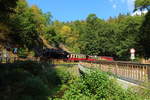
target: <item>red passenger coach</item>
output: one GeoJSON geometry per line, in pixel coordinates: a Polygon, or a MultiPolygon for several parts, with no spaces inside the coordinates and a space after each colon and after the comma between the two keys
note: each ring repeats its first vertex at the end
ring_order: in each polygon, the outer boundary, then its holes
{"type": "Polygon", "coordinates": [[[114,61],[113,57],[104,56],[100,56],[101,61],[102,60],[113,61],[114,61]]]}
{"type": "Polygon", "coordinates": [[[113,57],[103,56],[91,56],[80,54],[69,54],[67,58],[69,58],[66,60],[71,61],[75,61],[76,62],[85,60],[88,61],[93,61],[102,60],[113,61],[114,60],[113,57]]]}
{"type": "Polygon", "coordinates": [[[68,61],[79,61],[86,60],[86,56],[82,54],[71,54],[69,55],[68,56],[68,61]]]}

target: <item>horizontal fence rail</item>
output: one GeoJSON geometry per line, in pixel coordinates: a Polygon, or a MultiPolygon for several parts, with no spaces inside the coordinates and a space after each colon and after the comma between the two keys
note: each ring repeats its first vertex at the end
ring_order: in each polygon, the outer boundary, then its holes
{"type": "Polygon", "coordinates": [[[38,57],[30,57],[26,58],[12,57],[1,57],[0,59],[0,63],[13,63],[17,61],[25,61],[29,60],[34,61],[40,61],[40,58],[38,57]]]}
{"type": "Polygon", "coordinates": [[[109,72],[118,77],[124,79],[128,81],[130,81],[134,83],[138,83],[150,81],[150,64],[145,64],[135,63],[129,62],[115,61],[109,62],[111,61],[82,61],[79,63],[83,66],[90,68],[96,68],[101,70],[105,72],[109,72]]]}
{"type": "Polygon", "coordinates": [[[33,61],[40,62],[44,62],[52,64],[57,64],[70,63],[75,63],[75,62],[61,59],[50,59],[43,57],[29,57],[25,58],[15,57],[0,57],[0,63],[13,63],[17,61],[33,61]]]}

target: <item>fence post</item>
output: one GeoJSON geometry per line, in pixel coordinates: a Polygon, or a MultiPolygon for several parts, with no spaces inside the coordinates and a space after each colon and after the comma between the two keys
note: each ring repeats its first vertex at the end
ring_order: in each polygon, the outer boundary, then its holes
{"type": "Polygon", "coordinates": [[[99,65],[100,71],[101,69],[101,63],[100,61],[99,65]]]}
{"type": "Polygon", "coordinates": [[[147,70],[148,76],[148,80],[150,83],[150,66],[147,66],[147,70]]]}
{"type": "Polygon", "coordinates": [[[118,65],[119,64],[115,63],[115,75],[118,75],[118,65]]]}

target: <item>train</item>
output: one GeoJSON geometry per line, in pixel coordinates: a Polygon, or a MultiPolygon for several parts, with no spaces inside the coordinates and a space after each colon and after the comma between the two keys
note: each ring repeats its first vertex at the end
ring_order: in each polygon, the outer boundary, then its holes
{"type": "Polygon", "coordinates": [[[49,59],[62,59],[68,61],[72,61],[76,62],[83,61],[96,61],[101,60],[114,61],[114,58],[113,57],[105,56],[98,56],[94,55],[96,56],[90,55],[78,54],[74,53],[70,53],[61,49],[47,49],[43,50],[43,57],[45,57],[49,59]]]}
{"type": "Polygon", "coordinates": [[[103,56],[94,56],[90,55],[78,54],[76,54],[72,53],[68,55],[68,59],[66,60],[73,61],[84,61],[82,60],[92,61],[105,60],[110,61],[114,61],[113,57],[103,56]]]}

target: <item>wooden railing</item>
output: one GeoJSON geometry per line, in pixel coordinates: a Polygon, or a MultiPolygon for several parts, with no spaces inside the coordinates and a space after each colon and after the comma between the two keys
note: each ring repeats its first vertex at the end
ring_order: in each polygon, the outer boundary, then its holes
{"type": "MultiPolygon", "coordinates": [[[[130,81],[137,82],[141,82],[150,81],[150,64],[144,64],[128,62],[112,61],[113,62],[107,61],[84,61],[80,62],[80,64],[89,68],[97,68],[101,70],[106,72],[110,72],[114,75],[119,76],[117,77],[123,78],[130,81]]],[[[34,61],[41,62],[45,61],[50,63],[53,64],[60,64],[64,63],[64,61],[59,59],[45,59],[38,57],[19,58],[15,57],[10,57],[12,58],[3,58],[1,59],[0,57],[0,63],[14,63],[16,61],[24,61],[29,60],[34,61]]]]}
{"type": "Polygon", "coordinates": [[[80,64],[89,68],[97,68],[103,71],[112,73],[112,74],[117,76],[128,81],[134,82],[137,83],[141,82],[150,81],[150,64],[143,64],[137,63],[127,62],[123,62],[111,61],[113,62],[107,61],[93,61],[95,62],[87,61],[83,61],[81,62],[80,63],[80,64]]]}
{"type": "Polygon", "coordinates": [[[26,61],[30,60],[31,61],[42,62],[46,62],[52,64],[58,64],[71,63],[71,62],[61,59],[49,59],[41,57],[30,57],[24,58],[14,57],[6,58],[8,57],[4,57],[0,58],[0,63],[13,63],[17,61],[26,61]]]}
{"type": "Polygon", "coordinates": [[[17,61],[25,61],[29,60],[34,61],[40,61],[40,58],[38,57],[30,57],[26,58],[12,57],[1,57],[0,59],[0,63],[13,63],[17,61]]]}

